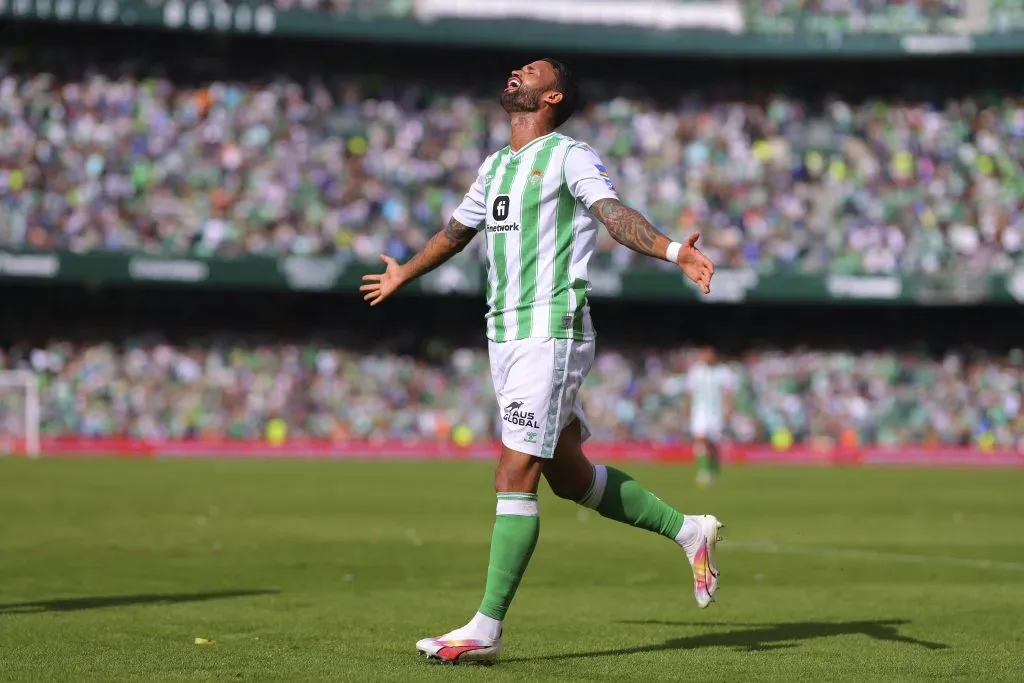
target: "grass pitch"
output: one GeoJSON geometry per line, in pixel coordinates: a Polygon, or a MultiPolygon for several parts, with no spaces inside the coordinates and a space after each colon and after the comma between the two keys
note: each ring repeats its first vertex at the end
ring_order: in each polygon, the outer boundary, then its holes
{"type": "Polygon", "coordinates": [[[503,663],[490,669],[432,666],[416,658],[414,641],[463,624],[481,598],[494,505],[490,464],[471,463],[42,461],[0,460],[0,680],[351,680],[355,681],[654,680],[750,681],[845,680],[1024,680],[1024,472],[732,468],[712,490],[697,490],[689,468],[668,466],[623,467],[684,512],[714,512],[728,524],[719,555],[723,581],[718,603],[703,612],[694,605],[688,568],[682,551],[664,539],[602,519],[541,491],[542,538],[507,622],[503,663]]]}

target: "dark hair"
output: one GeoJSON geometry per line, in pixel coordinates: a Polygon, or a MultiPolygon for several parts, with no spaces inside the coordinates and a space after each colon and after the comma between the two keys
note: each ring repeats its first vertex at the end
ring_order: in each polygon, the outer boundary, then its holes
{"type": "Polygon", "coordinates": [[[554,89],[562,93],[563,97],[556,107],[554,125],[556,129],[567,121],[576,111],[580,102],[580,94],[572,74],[566,65],[554,58],[546,57],[540,61],[545,61],[553,67],[555,74],[554,89]]]}

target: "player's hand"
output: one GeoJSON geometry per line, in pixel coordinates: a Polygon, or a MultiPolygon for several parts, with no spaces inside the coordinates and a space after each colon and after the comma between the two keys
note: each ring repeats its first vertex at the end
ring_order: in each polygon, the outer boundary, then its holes
{"type": "Polygon", "coordinates": [[[362,279],[366,283],[360,286],[360,291],[366,292],[364,300],[369,301],[371,306],[379,304],[402,286],[403,280],[401,273],[401,267],[396,260],[381,253],[380,258],[386,265],[385,273],[364,275],[362,279]]]}
{"type": "Polygon", "coordinates": [[[699,238],[699,233],[695,232],[688,239],[680,250],[677,263],[684,274],[688,278],[699,286],[704,294],[709,294],[711,281],[714,271],[713,263],[695,246],[699,238]]]}

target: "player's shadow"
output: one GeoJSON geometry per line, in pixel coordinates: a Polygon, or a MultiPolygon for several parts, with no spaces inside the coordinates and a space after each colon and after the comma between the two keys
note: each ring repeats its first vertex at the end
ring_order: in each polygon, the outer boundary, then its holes
{"type": "Polygon", "coordinates": [[[209,592],[187,593],[143,594],[68,598],[12,603],[0,603],[0,615],[48,612],[69,612],[102,608],[157,604],[171,604],[279,594],[278,590],[228,590],[209,592]]]}
{"type": "Polygon", "coordinates": [[[843,635],[865,635],[875,640],[895,642],[936,650],[950,648],[946,644],[921,640],[902,635],[898,631],[899,626],[909,623],[905,620],[875,620],[871,621],[832,622],[797,622],[768,624],[748,623],[645,621],[627,621],[621,623],[647,625],[698,627],[717,626],[741,627],[725,631],[674,638],[661,643],[595,651],[551,655],[523,659],[536,660],[601,657],[714,647],[725,647],[747,652],[756,652],[796,647],[800,641],[843,635]]]}

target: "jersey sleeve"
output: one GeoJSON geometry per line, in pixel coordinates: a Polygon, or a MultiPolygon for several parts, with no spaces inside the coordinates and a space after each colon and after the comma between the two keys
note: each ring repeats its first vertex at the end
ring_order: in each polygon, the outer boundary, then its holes
{"type": "Polygon", "coordinates": [[[483,225],[486,218],[485,195],[485,171],[490,157],[481,166],[476,178],[465,195],[462,201],[453,213],[452,218],[468,227],[479,230],[483,225]]]}
{"type": "Polygon", "coordinates": [[[565,179],[569,190],[573,197],[582,202],[588,209],[596,202],[603,199],[619,199],[607,170],[594,150],[587,146],[581,144],[570,149],[565,159],[565,179]]]}

